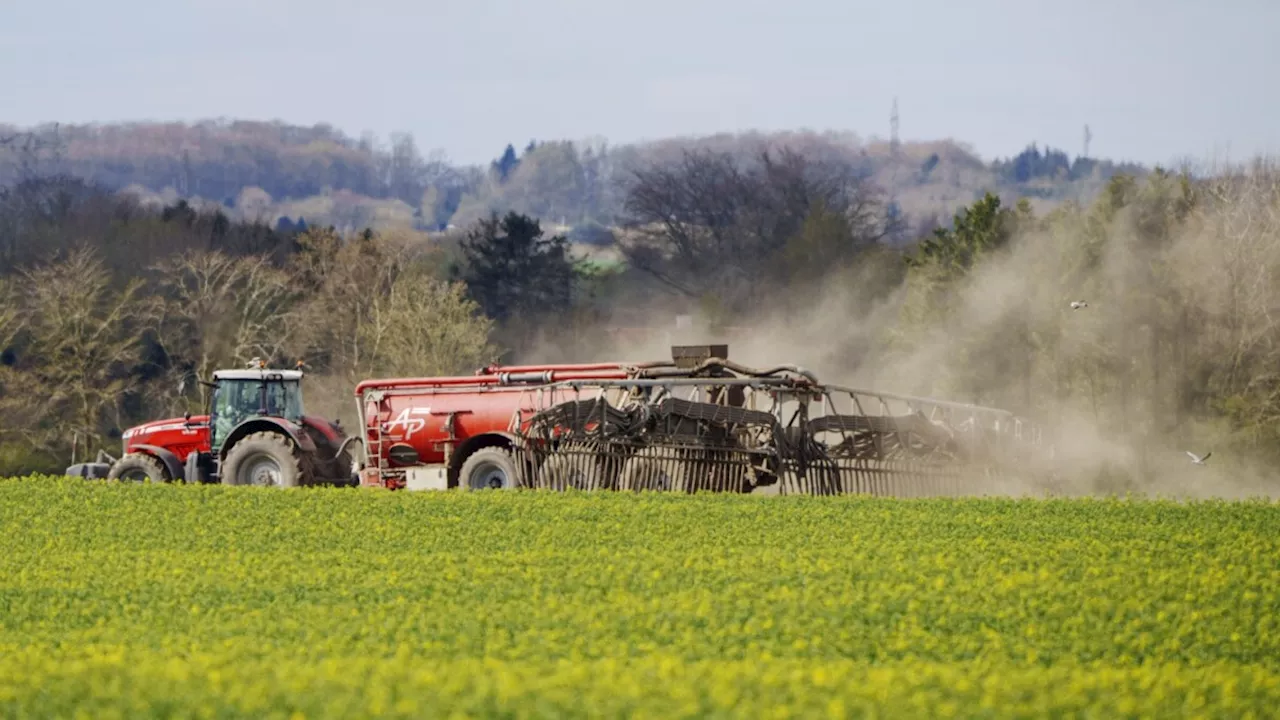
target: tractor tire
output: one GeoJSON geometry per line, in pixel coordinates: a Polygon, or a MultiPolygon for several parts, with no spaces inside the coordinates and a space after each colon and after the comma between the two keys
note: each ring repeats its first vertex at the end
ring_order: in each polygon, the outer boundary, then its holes
{"type": "Polygon", "coordinates": [[[470,455],[461,467],[458,477],[458,486],[461,490],[468,491],[488,489],[512,489],[516,487],[518,474],[516,461],[512,453],[502,447],[485,447],[470,455]]]}
{"type": "Polygon", "coordinates": [[[303,469],[306,465],[290,439],[276,432],[260,432],[247,435],[233,446],[227,454],[221,469],[221,483],[225,485],[250,485],[289,488],[304,484],[308,479],[303,469]]]}
{"type": "Polygon", "coordinates": [[[164,466],[159,459],[144,453],[128,453],[112,465],[107,476],[109,480],[129,482],[167,483],[171,480],[164,466]]]}

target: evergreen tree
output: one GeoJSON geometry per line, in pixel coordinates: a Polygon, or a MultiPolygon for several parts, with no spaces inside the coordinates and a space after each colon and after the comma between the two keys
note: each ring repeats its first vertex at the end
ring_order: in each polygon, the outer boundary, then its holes
{"type": "Polygon", "coordinates": [[[512,144],[508,144],[505,149],[501,157],[493,163],[493,169],[497,174],[500,181],[506,181],[511,174],[519,164],[520,161],[512,144]]]}
{"type": "Polygon", "coordinates": [[[495,213],[471,230],[460,245],[464,260],[461,268],[455,269],[455,276],[466,283],[470,294],[487,316],[495,320],[507,333],[517,348],[530,338],[533,321],[548,314],[566,311],[571,303],[576,276],[567,238],[560,236],[545,237],[538,221],[522,214],[510,212],[501,218],[495,213]]]}

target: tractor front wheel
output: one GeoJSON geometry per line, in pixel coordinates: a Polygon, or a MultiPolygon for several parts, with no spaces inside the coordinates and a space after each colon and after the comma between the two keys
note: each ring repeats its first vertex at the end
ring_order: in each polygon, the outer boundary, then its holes
{"type": "Polygon", "coordinates": [[[142,453],[128,453],[112,465],[107,476],[109,480],[132,482],[164,483],[170,480],[162,463],[155,457],[142,453]]]}
{"type": "Polygon", "coordinates": [[[247,435],[233,446],[227,454],[222,466],[221,483],[227,485],[246,485],[280,487],[295,487],[301,484],[303,474],[301,460],[291,440],[277,433],[269,432],[260,432],[247,435]]]}

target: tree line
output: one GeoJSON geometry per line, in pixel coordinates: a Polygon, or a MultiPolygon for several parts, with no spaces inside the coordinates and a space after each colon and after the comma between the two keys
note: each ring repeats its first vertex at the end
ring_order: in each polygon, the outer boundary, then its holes
{"type": "Polygon", "coordinates": [[[325,125],[301,127],[279,123],[206,121],[197,123],[140,123],[97,126],[52,126],[23,131],[1,126],[0,186],[33,176],[67,174],[110,189],[127,188],[162,205],[184,198],[194,205],[212,205],[238,219],[333,224],[343,231],[394,225],[432,231],[468,226],[496,212],[512,210],[575,230],[576,240],[608,242],[600,227],[613,227],[625,217],[628,188],[636,169],[678,160],[684,151],[708,150],[743,163],[766,149],[777,152],[784,148],[839,161],[887,190],[902,216],[927,231],[933,222],[973,199],[984,186],[1050,203],[1094,193],[1115,173],[1139,174],[1146,170],[1130,164],[1082,158],[1070,162],[1062,151],[1032,146],[1014,158],[986,163],[956,142],[890,144],[837,133],[743,133],[613,146],[599,138],[575,142],[559,140],[509,144],[485,165],[451,163],[441,150],[422,151],[412,135],[397,132],[384,141],[368,134],[356,139],[325,125]]]}

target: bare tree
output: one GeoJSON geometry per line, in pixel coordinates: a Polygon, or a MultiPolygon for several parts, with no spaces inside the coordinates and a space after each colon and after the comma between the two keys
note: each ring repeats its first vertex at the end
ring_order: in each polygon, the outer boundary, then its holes
{"type": "Polygon", "coordinates": [[[249,186],[244,188],[238,193],[235,204],[242,219],[249,222],[266,222],[275,219],[268,214],[272,211],[273,200],[270,194],[258,186],[249,186]]]}
{"type": "Polygon", "coordinates": [[[24,272],[22,289],[30,319],[28,330],[30,347],[38,350],[30,368],[24,374],[48,393],[42,398],[58,421],[46,436],[45,446],[69,445],[74,433],[92,443],[101,442],[103,421],[118,423],[119,401],[134,386],[129,371],[137,359],[140,342],[139,292],[143,283],[136,279],[118,288],[91,250],[78,250],[63,261],[24,272]]]}
{"type": "Polygon", "coordinates": [[[291,269],[297,285],[308,296],[297,312],[296,347],[309,358],[325,363],[333,372],[351,377],[369,367],[373,360],[372,352],[366,345],[366,337],[361,328],[373,315],[376,302],[387,295],[406,262],[406,248],[397,238],[367,232],[349,240],[331,230],[312,228],[298,238],[302,250],[294,259],[291,269]]]}
{"type": "Polygon", "coordinates": [[[467,297],[467,288],[461,283],[448,283],[415,271],[398,277],[387,295],[375,300],[370,321],[360,327],[360,331],[380,373],[410,376],[448,375],[473,370],[496,360],[498,353],[488,340],[493,322],[483,315],[478,304],[467,297]]]}
{"type": "MultiPolygon", "coordinates": [[[[14,175],[11,179],[19,181],[28,180],[47,174],[54,174],[61,171],[64,148],[64,144],[59,125],[55,124],[46,132],[33,131],[13,132],[0,136],[0,156],[9,155],[13,158],[14,175]]],[[[6,179],[0,174],[0,181],[6,179]]],[[[1,172],[4,164],[0,164],[1,172]]]]}
{"type": "Polygon", "coordinates": [[[426,184],[425,179],[427,168],[418,150],[412,135],[408,133],[394,133],[391,138],[390,152],[379,161],[382,166],[383,179],[389,195],[400,199],[409,204],[416,202],[421,196],[426,184]]]}
{"type": "Polygon", "coordinates": [[[1257,166],[1240,171],[1225,173],[1200,184],[1199,201],[1187,214],[1186,228],[1168,256],[1176,291],[1193,323],[1205,329],[1191,346],[1195,364],[1201,368],[1208,395],[1227,399],[1227,405],[1241,426],[1275,436],[1280,414],[1280,374],[1275,369],[1280,360],[1280,172],[1270,166],[1257,166]]]}
{"type": "MultiPolygon", "coordinates": [[[[274,267],[263,257],[233,258],[218,252],[193,251],[161,261],[152,268],[158,275],[158,293],[152,307],[154,322],[160,344],[182,374],[190,372],[204,379],[219,367],[236,366],[254,357],[280,358],[291,341],[293,332],[292,313],[296,294],[285,272],[274,267]]],[[[201,386],[201,401],[206,400],[201,386]]]]}
{"type": "Polygon", "coordinates": [[[677,292],[693,298],[711,292],[732,304],[752,295],[751,285],[782,280],[787,271],[816,272],[838,252],[842,263],[883,238],[891,229],[878,193],[846,163],[817,161],[785,148],[778,152],[762,151],[753,163],[739,162],[726,152],[684,151],[679,160],[634,171],[626,199],[627,223],[632,230],[632,240],[622,247],[631,262],[677,292]],[[810,246],[791,252],[791,263],[777,263],[787,248],[796,243],[810,246]],[[801,263],[807,255],[813,263],[801,263]]]}
{"type": "MultiPolygon", "coordinates": [[[[105,193],[77,178],[65,175],[23,179],[9,187],[0,187],[0,274],[68,249],[82,238],[76,237],[84,220],[78,217],[89,207],[105,212],[112,203],[105,193]]],[[[93,222],[102,223],[106,218],[92,217],[93,222]]],[[[97,227],[85,230],[92,233],[97,227]]]]}
{"type": "MultiPolygon", "coordinates": [[[[20,301],[20,296],[14,283],[0,277],[0,446],[13,441],[30,444],[32,431],[41,424],[49,406],[38,401],[40,388],[32,387],[28,379],[16,368],[17,358],[14,346],[17,340],[26,327],[29,319],[28,310],[20,301]]],[[[0,470],[5,470],[5,464],[0,457],[0,470]]]]}

